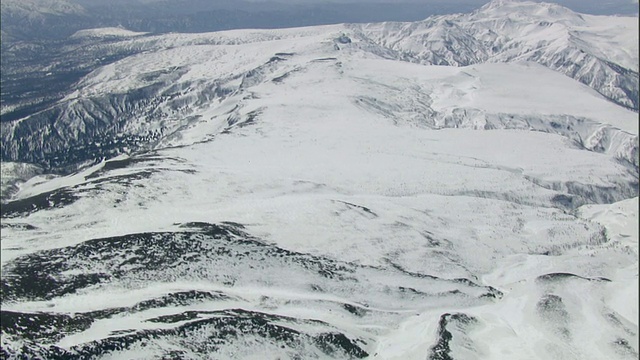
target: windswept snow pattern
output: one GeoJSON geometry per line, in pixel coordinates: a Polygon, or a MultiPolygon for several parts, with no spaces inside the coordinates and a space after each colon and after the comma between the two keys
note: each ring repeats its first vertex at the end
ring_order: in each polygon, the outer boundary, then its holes
{"type": "Polygon", "coordinates": [[[85,75],[65,99],[36,114],[2,124],[3,164],[1,320],[2,358],[105,359],[113,358],[220,359],[633,359],[638,357],[638,139],[637,86],[637,20],[580,15],[555,5],[497,0],[473,13],[432,18],[412,24],[341,25],[279,30],[246,30],[204,34],[136,35],[121,29],[85,31],[78,38],[111,37],[137,53],[85,75]]]}

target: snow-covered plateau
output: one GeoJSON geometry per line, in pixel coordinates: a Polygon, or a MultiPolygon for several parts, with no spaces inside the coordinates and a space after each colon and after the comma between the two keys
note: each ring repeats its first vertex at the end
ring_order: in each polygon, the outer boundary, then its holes
{"type": "Polygon", "coordinates": [[[472,13],[434,17],[418,23],[349,24],[278,30],[237,30],[217,33],[151,35],[118,29],[88,30],[76,35],[96,51],[105,46],[131,49],[137,53],[97,69],[78,82],[66,97],[42,111],[2,124],[2,353],[3,358],[115,359],[534,359],[638,359],[638,18],[586,16],[552,4],[497,0],[472,13]]]}

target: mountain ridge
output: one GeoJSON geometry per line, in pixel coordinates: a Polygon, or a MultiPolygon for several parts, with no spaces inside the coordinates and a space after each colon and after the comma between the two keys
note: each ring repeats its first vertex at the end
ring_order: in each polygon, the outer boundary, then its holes
{"type": "MultiPolygon", "coordinates": [[[[339,49],[353,53],[359,51],[379,57],[428,65],[467,66],[488,62],[501,63],[532,61],[582,82],[614,102],[638,111],[638,71],[624,66],[638,62],[638,56],[629,55],[624,48],[613,51],[600,50],[596,33],[589,33],[583,23],[590,21],[595,29],[601,29],[602,20],[576,14],[565,8],[523,1],[490,3],[473,13],[433,17],[421,22],[409,23],[351,24],[283,30],[240,30],[218,33],[190,35],[179,34],[139,36],[88,48],[90,52],[102,53],[102,48],[121,48],[120,52],[137,53],[140,59],[147,52],[163,52],[191,46],[217,45],[240,46],[255,43],[269,44],[272,40],[324,37],[316,46],[339,49]],[[544,17],[550,9],[562,9],[554,12],[561,16],[570,14],[568,22],[581,24],[580,32],[564,25],[540,23],[536,18],[544,17]],[[526,18],[518,28],[524,40],[519,40],[515,29],[499,30],[505,24],[513,26],[513,21],[503,19],[504,11],[526,18]],[[513,6],[537,9],[544,14],[532,16],[508,11],[513,6]],[[356,41],[350,44],[333,43],[340,33],[348,34],[356,41]],[[512,33],[509,37],[500,33],[512,33]],[[582,50],[589,45],[591,50],[582,50]]],[[[180,87],[168,87],[162,83],[173,83],[189,72],[188,68],[197,67],[197,63],[183,62],[173,71],[151,64],[166,74],[147,76],[145,87],[133,86],[134,92],[126,83],[131,77],[122,78],[124,90],[110,90],[103,95],[91,95],[83,89],[85,83],[113,65],[97,69],[72,87],[78,100],[71,100],[71,93],[57,104],[21,120],[3,123],[3,138],[2,157],[8,161],[30,162],[53,168],[64,168],[74,164],[75,155],[59,153],[64,149],[90,146],[96,136],[99,143],[113,142],[109,138],[118,138],[132,147],[157,139],[159,129],[153,127],[140,132],[125,129],[144,116],[149,123],[157,122],[152,117],[189,116],[177,104],[192,98],[210,99],[229,91],[234,91],[234,87],[203,90],[202,94],[189,94],[184,90],[194,87],[182,79],[180,87]],[[152,115],[158,100],[169,101],[165,110],[176,115],[161,114],[152,115]],[[38,141],[16,140],[25,134],[25,126],[30,129],[27,136],[38,136],[38,141]],[[130,120],[122,119],[120,124],[112,123],[118,114],[126,115],[130,120]],[[36,143],[47,144],[47,148],[37,149],[36,143]],[[171,97],[184,98],[177,102],[171,97]]],[[[118,154],[121,150],[116,146],[111,150],[77,159],[76,163],[118,154]]],[[[262,65],[254,64],[255,69],[247,69],[245,74],[235,74],[230,77],[246,77],[262,65]]],[[[618,19],[622,27],[615,31],[619,33],[631,24],[618,19]]],[[[113,79],[106,78],[99,81],[112,83],[113,79]]],[[[131,68],[125,72],[137,73],[137,69],[131,68]]],[[[632,163],[637,164],[637,159],[627,158],[632,163]]]]}

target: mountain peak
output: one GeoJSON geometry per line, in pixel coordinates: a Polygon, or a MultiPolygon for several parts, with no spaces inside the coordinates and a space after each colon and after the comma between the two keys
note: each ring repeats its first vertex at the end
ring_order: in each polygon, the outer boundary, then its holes
{"type": "Polygon", "coordinates": [[[584,24],[584,18],[580,14],[560,5],[551,3],[520,0],[493,0],[477,10],[475,14],[485,17],[505,17],[524,19],[532,19],[548,21],[557,21],[579,25],[584,24]]]}
{"type": "Polygon", "coordinates": [[[483,7],[488,8],[492,8],[504,6],[510,4],[523,2],[523,0],[491,0],[491,1],[484,5],[483,7]]]}

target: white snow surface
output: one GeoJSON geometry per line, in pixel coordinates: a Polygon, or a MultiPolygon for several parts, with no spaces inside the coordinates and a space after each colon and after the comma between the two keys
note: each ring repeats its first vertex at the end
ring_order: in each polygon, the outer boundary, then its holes
{"type": "Polygon", "coordinates": [[[112,38],[125,38],[130,37],[141,36],[149,33],[144,32],[137,32],[133,31],[120,27],[107,27],[109,28],[104,28],[88,29],[80,30],[71,35],[71,38],[103,38],[107,37],[112,38]]]}
{"type": "MultiPolygon", "coordinates": [[[[166,124],[144,124],[175,129],[155,145],[153,153],[132,153],[113,160],[140,159],[126,167],[101,172],[107,161],[55,180],[37,176],[22,184],[14,199],[21,200],[58,189],[72,189],[79,198],[70,204],[3,219],[1,265],[5,268],[28,254],[74,246],[93,239],[148,232],[177,231],[177,224],[192,222],[220,223],[228,220],[245,225],[247,233],[286,250],[383,270],[369,273],[381,278],[367,281],[411,281],[390,272],[396,266],[407,272],[450,280],[464,278],[503,293],[493,300],[427,301],[390,295],[367,288],[362,294],[340,289],[321,294],[298,286],[307,275],[282,269],[282,277],[253,279],[236,286],[205,279],[104,284],[55,298],[2,303],[5,310],[70,314],[128,306],[180,290],[222,291],[237,298],[175,307],[159,308],[97,320],[90,328],[61,338],[56,345],[66,348],[111,336],[113,331],[170,327],[176,324],[152,323],[146,319],[188,310],[243,309],[324,322],[350,336],[366,339],[365,349],[373,359],[425,359],[436,351],[440,316],[461,312],[476,319],[469,325],[451,327],[450,357],[458,359],[626,359],[638,355],[638,224],[637,169],[619,159],[634,159],[629,149],[638,141],[638,114],[610,102],[588,86],[531,61],[498,62],[458,67],[425,65],[389,59],[359,37],[360,32],[384,32],[388,42],[400,27],[423,27],[428,38],[428,25],[387,23],[358,27],[342,25],[280,30],[240,30],[210,34],[172,34],[129,41],[157,41],[166,45],[100,68],[85,77],[69,100],[111,93],[124,93],[146,86],[149,74],[183,70],[176,84],[184,84],[180,96],[191,97],[215,82],[232,90],[227,96],[211,99],[166,119],[166,124]],[[339,312],[334,302],[362,306],[364,296],[374,314],[360,318],[339,312]],[[114,178],[151,171],[151,175],[121,183],[114,178]],[[573,207],[560,204],[559,196],[581,198],[573,207]],[[546,305],[554,296],[563,300],[551,311],[546,305]],[[334,41],[343,34],[353,39],[349,45],[334,41]]],[[[603,18],[566,12],[564,8],[525,2],[495,1],[470,16],[479,22],[504,21],[504,32],[522,14],[556,24],[546,31],[531,31],[525,41],[555,41],[573,31],[586,31],[590,47],[600,49],[604,57],[638,71],[637,32],[625,34],[638,25],[625,17],[613,25],[603,18]]],[[[237,347],[220,349],[249,357],[261,348],[268,354],[288,356],[248,336],[237,347]]],[[[157,349],[133,348],[111,357],[146,357],[157,349]]],[[[395,46],[420,51],[419,46],[398,40],[395,46]]],[[[318,331],[310,325],[296,325],[305,331],[318,331]]]]}

